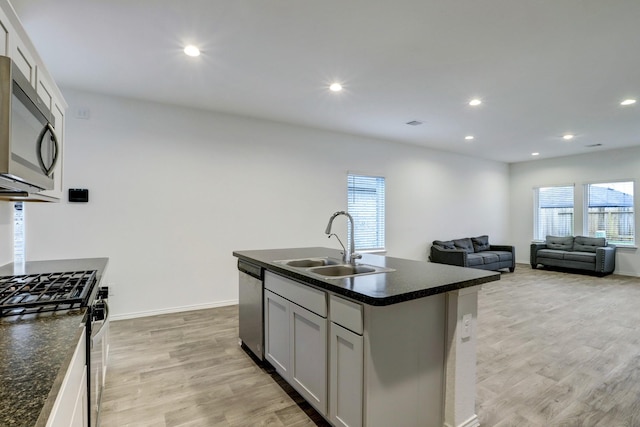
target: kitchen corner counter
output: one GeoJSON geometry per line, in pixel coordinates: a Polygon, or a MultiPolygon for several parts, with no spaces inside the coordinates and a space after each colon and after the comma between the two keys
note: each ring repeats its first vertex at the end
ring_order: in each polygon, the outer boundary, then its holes
{"type": "Polygon", "coordinates": [[[500,273],[462,267],[369,254],[364,254],[359,263],[394,269],[394,271],[384,273],[368,274],[347,278],[323,278],[306,272],[302,269],[289,267],[274,261],[307,258],[329,257],[341,259],[341,252],[334,249],[318,247],[303,248],[234,251],[233,255],[241,259],[251,262],[274,272],[295,280],[301,281],[369,305],[384,306],[474,286],[500,279],[500,273]]]}
{"type": "MultiPolygon", "coordinates": [[[[25,426],[45,426],[84,326],[88,309],[82,308],[71,310],[0,318],[0,425],[4,427],[25,426]]],[[[87,258],[83,259],[27,262],[21,265],[11,263],[0,267],[0,276],[5,276],[38,273],[97,270],[97,286],[108,263],[108,258],[87,258]]]]}

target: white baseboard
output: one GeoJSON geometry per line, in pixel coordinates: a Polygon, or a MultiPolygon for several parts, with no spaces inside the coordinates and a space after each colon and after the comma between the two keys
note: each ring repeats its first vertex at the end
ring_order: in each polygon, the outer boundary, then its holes
{"type": "Polygon", "coordinates": [[[111,315],[110,320],[113,321],[123,320],[151,316],[197,310],[214,308],[233,305],[237,305],[239,300],[229,300],[227,301],[221,301],[210,303],[192,305],[186,306],[166,308],[166,309],[146,311],[142,312],[128,313],[116,315],[111,315]]]}

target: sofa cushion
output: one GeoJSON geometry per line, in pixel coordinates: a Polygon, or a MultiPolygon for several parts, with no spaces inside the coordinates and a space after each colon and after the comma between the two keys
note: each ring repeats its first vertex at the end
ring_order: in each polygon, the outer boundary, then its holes
{"type": "Polygon", "coordinates": [[[498,257],[499,261],[510,261],[514,258],[513,257],[511,252],[503,251],[486,251],[483,253],[488,253],[496,255],[498,257]]]}
{"type": "Polygon", "coordinates": [[[546,235],[546,242],[547,248],[552,249],[560,250],[569,251],[573,250],[574,238],[573,236],[567,236],[563,237],[546,235]]]}
{"type": "Polygon", "coordinates": [[[453,241],[445,241],[435,240],[434,242],[433,240],[433,245],[438,246],[444,249],[452,249],[450,250],[456,249],[456,248],[453,241]]]}
{"type": "Polygon", "coordinates": [[[537,252],[537,257],[539,258],[556,259],[560,260],[564,259],[565,254],[569,253],[568,252],[564,250],[552,249],[542,249],[537,252]]]}
{"type": "Polygon", "coordinates": [[[499,258],[496,254],[488,252],[480,252],[473,255],[479,256],[483,259],[483,264],[488,264],[495,263],[499,262],[499,258]]]}
{"type": "Polygon", "coordinates": [[[459,239],[453,240],[454,246],[455,244],[456,249],[463,250],[468,253],[473,253],[474,249],[472,241],[470,238],[462,238],[464,239],[459,239]]]}
{"type": "Polygon", "coordinates": [[[600,238],[580,236],[575,236],[573,250],[581,252],[591,252],[595,253],[597,247],[603,247],[607,245],[605,238],[600,238]]]}
{"type": "Polygon", "coordinates": [[[564,260],[571,261],[581,262],[595,264],[595,260],[596,256],[595,252],[577,252],[572,252],[565,253],[564,260]]]}
{"type": "Polygon", "coordinates": [[[484,264],[484,260],[482,256],[479,255],[481,254],[468,253],[467,258],[467,265],[468,267],[480,265],[484,264]]]}
{"type": "Polygon", "coordinates": [[[484,235],[480,236],[471,238],[475,252],[479,252],[484,251],[490,249],[490,247],[488,235],[484,235]]]}

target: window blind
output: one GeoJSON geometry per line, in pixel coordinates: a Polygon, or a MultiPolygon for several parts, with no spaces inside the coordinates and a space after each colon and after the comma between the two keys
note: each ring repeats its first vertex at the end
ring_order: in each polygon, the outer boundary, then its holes
{"type": "Polygon", "coordinates": [[[586,233],[593,237],[605,237],[611,243],[621,245],[633,245],[635,241],[634,198],[634,181],[617,182],[590,184],[586,185],[588,221],[586,233]]]}
{"type": "Polygon", "coordinates": [[[556,187],[541,187],[535,189],[536,215],[534,238],[541,240],[545,239],[547,235],[562,236],[568,236],[573,235],[574,223],[574,186],[558,186],[556,187]]]}
{"type": "Polygon", "coordinates": [[[369,176],[348,174],[348,212],[353,217],[355,229],[354,230],[355,250],[383,250],[385,247],[385,178],[377,176],[369,176]]]}

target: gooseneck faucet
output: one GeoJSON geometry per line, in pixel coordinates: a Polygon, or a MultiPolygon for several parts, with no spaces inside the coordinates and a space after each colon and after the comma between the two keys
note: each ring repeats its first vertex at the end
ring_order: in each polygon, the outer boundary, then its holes
{"type": "MultiPolygon", "coordinates": [[[[327,226],[325,232],[328,236],[330,238],[332,234],[331,231],[333,220],[338,216],[343,215],[347,216],[350,223],[350,238],[347,243],[347,247],[349,250],[344,250],[343,255],[343,262],[346,264],[350,264],[355,265],[355,259],[361,259],[362,255],[356,253],[354,247],[355,249],[354,232],[354,222],[352,216],[348,212],[344,211],[336,211],[330,218],[327,226]]],[[[344,245],[340,242],[343,247],[344,249],[344,245]]],[[[338,238],[337,234],[335,238],[338,238]]]]}

